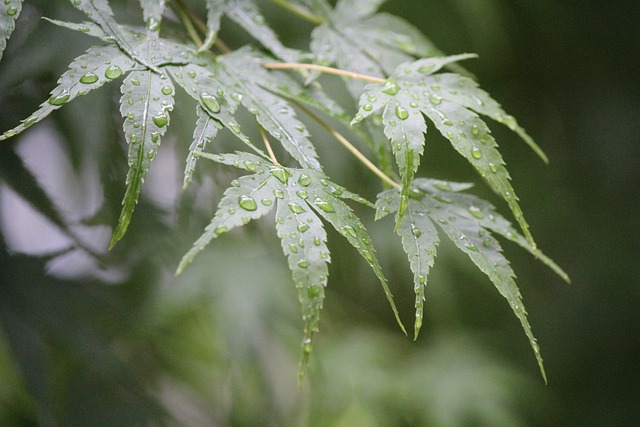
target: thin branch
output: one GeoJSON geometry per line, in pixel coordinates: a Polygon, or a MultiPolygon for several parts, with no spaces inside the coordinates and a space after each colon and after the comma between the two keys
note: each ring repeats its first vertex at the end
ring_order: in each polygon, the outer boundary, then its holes
{"type": "Polygon", "coordinates": [[[371,82],[378,83],[384,83],[387,81],[381,78],[335,68],[316,64],[294,63],[267,63],[262,65],[268,69],[304,69],[320,71],[326,73],[348,77],[371,82]]]}
{"type": "Polygon", "coordinates": [[[265,132],[263,127],[259,125],[258,127],[262,138],[269,155],[270,159],[272,160],[274,164],[279,165],[279,163],[276,158],[270,143],[269,142],[268,137],[265,132]]]}
{"type": "Polygon", "coordinates": [[[315,121],[335,138],[364,165],[386,183],[393,187],[398,187],[399,185],[383,172],[367,158],[341,134],[333,128],[327,123],[304,106],[294,100],[289,100],[306,114],[315,121]]]}
{"type": "Polygon", "coordinates": [[[194,16],[190,12],[182,0],[176,0],[174,9],[178,15],[182,23],[185,27],[192,41],[200,48],[203,42],[193,24],[194,20],[194,16]]]}
{"type": "Polygon", "coordinates": [[[321,17],[304,10],[300,9],[284,0],[270,0],[275,4],[304,19],[308,21],[317,25],[320,25],[324,23],[324,19],[321,17]]]}

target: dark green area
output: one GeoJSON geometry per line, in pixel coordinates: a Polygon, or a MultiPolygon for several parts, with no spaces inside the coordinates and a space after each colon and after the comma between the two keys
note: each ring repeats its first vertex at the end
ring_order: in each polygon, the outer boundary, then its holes
{"type": "MultiPolygon", "coordinates": [[[[105,426],[134,425],[493,426],[631,426],[640,418],[640,357],[639,272],[640,94],[636,71],[640,56],[637,2],[485,0],[390,0],[383,9],[410,20],[448,54],[476,52],[480,59],[464,62],[488,92],[513,114],[547,153],[551,163],[546,167],[519,139],[499,124],[490,124],[506,161],[537,244],[570,274],[574,284],[568,286],[517,246],[504,242],[545,360],[549,384],[544,386],[525,336],[506,303],[465,257],[443,243],[426,291],[425,320],[417,343],[400,333],[377,279],[358,255],[337,233],[328,233],[332,262],[322,317],[303,391],[297,389],[297,362],[302,325],[295,287],[271,225],[258,223],[219,239],[177,279],[172,272],[213,213],[220,193],[236,172],[201,161],[192,189],[180,195],[182,164],[171,163],[172,151],[183,162],[191,136],[195,113],[177,107],[160,151],[168,153],[166,162],[149,176],[128,233],[112,252],[105,253],[109,231],[98,226],[116,224],[123,192],[126,160],[117,103],[119,82],[66,106],[23,136],[0,145],[0,426],[79,425],[105,426]],[[56,233],[59,245],[22,252],[16,237],[31,231],[30,244],[49,237],[32,223],[22,207],[24,201],[54,224],[70,224],[69,231],[56,233]],[[96,276],[77,271],[88,262],[96,276]],[[102,186],[92,184],[89,171],[94,171],[102,186]],[[32,165],[49,165],[39,175],[32,165]],[[167,200],[155,196],[163,192],[175,195],[167,200]],[[153,188],[153,181],[176,186],[153,188]],[[91,228],[99,238],[86,237],[91,228]]],[[[94,40],[39,20],[40,16],[71,20],[83,19],[66,2],[26,1],[17,27],[0,62],[0,130],[10,129],[39,106],[68,64],[94,40]]],[[[365,220],[405,324],[412,324],[414,298],[411,272],[390,219],[374,224],[372,211],[355,207],[365,220]]],[[[431,128],[419,176],[477,182],[473,192],[492,201],[505,216],[509,210],[431,128]]],[[[379,190],[378,181],[319,129],[311,128],[321,142],[320,157],[335,181],[371,199],[379,190]]],[[[308,26],[275,7],[265,5],[265,14],[288,46],[301,46],[308,26]]],[[[132,22],[138,10],[124,1],[117,14],[132,22]]],[[[229,137],[215,147],[238,147],[229,137]]],[[[334,77],[321,77],[326,86],[334,86],[334,77]]]]}

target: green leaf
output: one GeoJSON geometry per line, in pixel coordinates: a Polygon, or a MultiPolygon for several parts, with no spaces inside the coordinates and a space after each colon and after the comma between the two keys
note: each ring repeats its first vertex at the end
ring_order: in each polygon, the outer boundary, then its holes
{"type": "MultiPolygon", "coordinates": [[[[288,264],[298,291],[298,297],[302,307],[302,315],[304,323],[304,331],[298,381],[303,382],[312,347],[314,334],[319,330],[319,320],[324,298],[324,288],[327,284],[328,276],[329,251],[326,245],[327,236],[320,219],[307,205],[308,194],[304,191],[304,186],[298,187],[291,185],[285,185],[282,191],[283,199],[278,201],[276,216],[276,229],[281,242],[283,251],[288,260],[288,264]]],[[[290,179],[291,184],[299,180],[302,174],[295,174],[290,179]]]]}
{"type": "MultiPolygon", "coordinates": [[[[392,74],[400,64],[413,60],[417,57],[439,55],[443,54],[421,32],[400,18],[386,14],[374,14],[383,1],[379,0],[345,0],[338,2],[327,23],[319,26],[312,32],[311,51],[324,63],[335,64],[341,69],[376,77],[381,77],[392,74]]],[[[352,95],[357,98],[364,90],[364,82],[349,78],[345,82],[352,95]]]]}
{"type": "Polygon", "coordinates": [[[140,0],[140,4],[142,9],[144,22],[146,23],[147,30],[152,33],[156,33],[160,29],[160,25],[165,7],[166,0],[140,0]]]}
{"type": "Polygon", "coordinates": [[[242,50],[224,56],[218,64],[220,72],[216,77],[227,87],[233,88],[241,97],[241,102],[256,118],[260,125],[276,139],[281,142],[283,147],[301,166],[316,169],[321,169],[315,148],[308,138],[309,134],[305,125],[296,118],[294,110],[290,104],[281,98],[264,89],[261,84],[270,82],[269,72],[261,66],[260,61],[252,55],[250,51],[242,50]]]}
{"type": "MultiPolygon", "coordinates": [[[[424,287],[429,269],[433,264],[438,239],[434,231],[434,224],[438,226],[460,250],[467,254],[480,270],[488,276],[501,295],[506,298],[528,337],[539,365],[542,376],[546,379],[543,363],[538,345],[532,333],[520,293],[514,279],[515,275],[504,255],[498,241],[491,235],[491,230],[517,243],[533,254],[534,250],[523,236],[519,235],[504,218],[499,215],[491,204],[472,195],[460,193],[471,185],[427,179],[415,179],[412,183],[411,197],[408,202],[407,212],[401,221],[398,233],[402,239],[403,247],[408,256],[414,276],[416,296],[416,336],[419,328],[419,321],[422,317],[422,307],[418,305],[424,297],[424,287]]],[[[400,193],[396,188],[382,193],[378,196],[376,220],[398,210],[401,202],[400,193]]],[[[567,274],[551,260],[538,251],[539,259],[567,281],[567,274]]]]}
{"type": "Polygon", "coordinates": [[[209,143],[214,139],[218,132],[223,127],[221,123],[210,116],[200,104],[196,108],[197,119],[194,131],[194,139],[189,148],[189,153],[187,157],[183,181],[183,191],[190,185],[198,158],[197,152],[204,151],[209,143]]]}
{"type": "Polygon", "coordinates": [[[332,15],[336,19],[349,17],[354,21],[371,15],[377,11],[381,4],[387,0],[341,0],[337,2],[332,15]]]}
{"type": "Polygon", "coordinates": [[[219,29],[222,16],[225,10],[225,6],[226,0],[205,0],[205,3],[207,11],[207,33],[204,41],[202,45],[199,49],[200,53],[210,49],[216,40],[219,29]]]}
{"type": "Polygon", "coordinates": [[[52,90],[50,98],[41,104],[40,108],[28,117],[18,126],[6,132],[0,136],[1,141],[22,132],[31,126],[41,121],[54,111],[77,97],[85,94],[138,67],[136,63],[115,46],[109,45],[107,46],[95,46],[88,49],[85,54],[78,57],[70,64],[69,69],[59,78],[57,87],[52,90]]]}
{"type": "Polygon", "coordinates": [[[269,165],[262,159],[247,153],[243,153],[239,155],[230,154],[215,156],[201,155],[221,163],[230,164],[243,169],[253,171],[255,175],[244,176],[235,181],[233,185],[225,191],[224,195],[219,204],[217,212],[206,228],[202,236],[196,241],[191,249],[182,259],[175,274],[180,274],[209,243],[213,239],[226,232],[246,224],[252,219],[260,218],[270,212],[275,205],[275,197],[274,189],[278,188],[277,178],[270,173],[269,165]]]}
{"type": "Polygon", "coordinates": [[[304,378],[314,335],[318,330],[318,322],[328,275],[329,251],[326,245],[327,236],[323,224],[318,215],[328,222],[354,246],[372,268],[382,285],[399,325],[404,330],[387,283],[377,259],[370,239],[362,223],[342,199],[348,198],[359,201],[363,199],[331,181],[317,170],[287,168],[247,153],[215,155],[203,153],[196,155],[254,173],[235,180],[230,188],[226,190],[213,219],[191,249],[183,258],[177,270],[179,274],[210,241],[225,232],[266,214],[276,205],[276,231],[281,240],[283,251],[287,257],[302,307],[304,326],[304,333],[299,373],[300,382],[304,378]]]}
{"type": "Polygon", "coordinates": [[[287,62],[295,62],[300,58],[300,53],[296,50],[285,47],[278,39],[276,35],[267,23],[257,7],[252,0],[227,0],[226,15],[240,25],[246,31],[268,49],[277,57],[287,62]]]}
{"type": "Polygon", "coordinates": [[[116,43],[118,47],[130,57],[142,65],[160,74],[160,70],[149,62],[149,58],[144,57],[138,54],[135,49],[131,46],[131,40],[117,23],[113,17],[113,12],[108,4],[107,0],[71,0],[72,5],[83,12],[94,22],[116,43]]]}
{"type": "Polygon", "coordinates": [[[0,3],[0,60],[2,59],[2,55],[6,47],[6,43],[15,28],[15,23],[22,9],[22,0],[7,0],[0,3]]]}
{"type": "Polygon", "coordinates": [[[124,235],[130,222],[145,177],[152,161],[156,154],[160,144],[160,138],[166,131],[169,124],[169,112],[173,110],[174,101],[173,96],[175,89],[170,79],[164,75],[159,75],[150,70],[131,72],[124,81],[121,90],[122,94],[120,112],[125,119],[123,126],[125,137],[129,145],[129,171],[127,175],[127,187],[123,202],[123,208],[109,246],[113,247],[124,235]]]}
{"type": "MultiPolygon", "coordinates": [[[[428,217],[426,212],[413,200],[408,200],[406,206],[407,212],[401,218],[396,230],[401,239],[404,251],[408,254],[411,269],[414,274],[415,307],[414,340],[417,339],[424,317],[425,288],[430,268],[434,265],[439,239],[437,231],[434,225],[428,217]]],[[[396,190],[388,190],[379,194],[376,204],[376,219],[380,219],[391,212],[397,212],[402,205],[401,199],[402,195],[396,190]]]]}
{"type": "Polygon", "coordinates": [[[488,93],[479,88],[478,84],[470,78],[454,74],[439,74],[439,83],[442,88],[441,96],[445,99],[465,107],[478,113],[489,117],[505,125],[520,136],[542,160],[548,163],[548,158],[542,150],[518,123],[515,118],[504,111],[498,102],[493,99],[488,93]]]}
{"type": "MultiPolygon", "coordinates": [[[[312,33],[312,38],[310,44],[311,51],[323,62],[329,64],[336,64],[338,68],[367,75],[380,77],[384,74],[380,65],[359,49],[355,49],[352,42],[328,24],[324,24],[315,28],[312,33]]],[[[359,96],[365,88],[365,82],[357,79],[345,78],[344,81],[350,93],[355,97],[359,96]]]]}
{"type": "MultiPolygon", "coordinates": [[[[458,153],[465,157],[480,174],[494,191],[500,195],[508,204],[530,245],[536,247],[510,181],[510,177],[488,127],[477,114],[461,105],[444,98],[440,75],[431,74],[452,62],[473,56],[466,54],[442,58],[431,58],[401,65],[391,78],[384,84],[370,84],[360,98],[360,109],[354,120],[355,123],[385,107],[382,118],[386,129],[402,127],[401,131],[384,132],[390,137],[392,148],[398,149],[393,144],[403,143],[405,136],[411,132],[414,139],[414,145],[405,144],[409,152],[413,152],[414,160],[420,158],[423,139],[418,137],[424,130],[423,115],[427,116],[443,136],[449,140],[458,153]],[[394,118],[390,111],[397,113],[394,118]]],[[[410,180],[411,169],[407,165],[405,157],[395,155],[404,184],[410,180]]],[[[398,224],[404,212],[408,190],[405,186],[403,200],[398,215],[398,224]]]]}

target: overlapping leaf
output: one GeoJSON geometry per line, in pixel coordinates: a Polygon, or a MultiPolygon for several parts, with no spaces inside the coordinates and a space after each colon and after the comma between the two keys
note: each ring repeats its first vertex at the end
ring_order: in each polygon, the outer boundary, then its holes
{"type": "Polygon", "coordinates": [[[309,138],[309,134],[304,124],[297,119],[291,105],[280,97],[263,88],[263,84],[268,86],[271,80],[268,71],[262,67],[259,59],[252,55],[250,50],[241,50],[224,56],[219,63],[219,73],[216,77],[226,86],[234,89],[239,96],[241,102],[256,118],[260,125],[276,139],[280,141],[282,145],[301,166],[307,168],[322,169],[315,149],[309,138]]]}
{"type": "Polygon", "coordinates": [[[15,28],[15,22],[19,15],[22,9],[22,0],[7,0],[0,3],[0,59],[2,59],[2,55],[6,47],[6,43],[15,28]]]}
{"type": "Polygon", "coordinates": [[[178,268],[178,272],[182,271],[210,241],[223,233],[263,216],[276,206],[276,229],[296,284],[303,312],[304,328],[303,349],[300,370],[300,379],[302,380],[312,345],[312,337],[318,329],[318,321],[328,275],[329,252],[326,243],[326,234],[320,217],[324,218],[354,246],[371,267],[381,283],[398,322],[402,326],[385,278],[378,262],[370,239],[362,223],[343,199],[363,200],[360,197],[333,183],[318,170],[286,168],[254,155],[245,153],[218,155],[209,155],[203,153],[199,155],[252,172],[252,175],[241,177],[226,191],[211,222],[189,252],[185,255],[178,268]]]}
{"type": "MultiPolygon", "coordinates": [[[[507,260],[502,253],[501,246],[491,233],[496,233],[519,244],[533,254],[535,248],[521,235],[515,231],[508,221],[498,214],[492,205],[472,195],[459,193],[470,185],[423,179],[417,179],[412,182],[411,195],[408,201],[405,215],[400,220],[400,224],[397,230],[409,259],[414,276],[416,299],[416,316],[415,329],[416,337],[422,323],[423,311],[424,289],[428,277],[429,269],[433,264],[438,241],[436,226],[461,250],[467,254],[480,270],[488,276],[502,296],[506,298],[528,337],[538,362],[543,377],[545,376],[543,364],[538,345],[531,331],[519,290],[514,280],[515,276],[507,260]]],[[[401,196],[398,190],[392,189],[380,194],[377,203],[377,218],[397,212],[401,204],[401,196]]],[[[537,250],[538,259],[551,268],[564,279],[568,280],[567,275],[551,260],[537,250]]]]}
{"type": "Polygon", "coordinates": [[[206,0],[207,11],[207,34],[204,42],[200,50],[203,51],[209,49],[215,41],[220,27],[220,21],[223,15],[226,15],[238,24],[254,38],[273,53],[277,57],[285,61],[292,62],[296,62],[301,56],[299,51],[285,47],[279,40],[276,34],[266,22],[263,16],[253,0],[206,0]]]}
{"type": "Polygon", "coordinates": [[[96,89],[130,71],[139,69],[139,65],[117,47],[113,45],[95,46],[88,49],[85,54],[78,57],[70,64],[69,69],[59,78],[57,87],[52,90],[50,99],[41,104],[40,108],[27,118],[18,126],[4,133],[0,138],[2,140],[18,134],[34,124],[42,120],[54,111],[77,97],[85,94],[92,90],[96,89]]]}
{"type": "Polygon", "coordinates": [[[121,88],[122,94],[120,112],[125,119],[123,126],[126,139],[129,145],[129,171],[127,175],[127,188],[123,202],[123,206],[116,229],[113,234],[110,247],[123,237],[129,225],[144,179],[160,145],[161,137],[166,131],[169,124],[169,112],[173,110],[174,101],[173,97],[174,91],[173,82],[165,75],[159,75],[148,69],[141,71],[132,71],[125,79],[121,88]]]}
{"type": "MultiPolygon", "coordinates": [[[[417,168],[424,143],[425,120],[424,116],[428,117],[442,135],[449,140],[458,153],[465,157],[495,192],[502,196],[509,206],[530,244],[535,246],[501,155],[487,125],[471,108],[485,114],[507,116],[487,94],[477,90],[467,97],[459,97],[459,92],[465,89],[455,84],[451,88],[451,82],[456,80],[449,77],[443,80],[440,75],[433,73],[449,63],[468,58],[473,55],[458,55],[449,57],[425,59],[401,65],[385,84],[369,84],[360,99],[360,108],[354,123],[382,109],[382,119],[385,126],[385,133],[389,139],[405,185],[412,177],[413,171],[417,168]],[[470,107],[468,99],[477,96],[483,102],[470,107]]],[[[399,224],[408,200],[408,186],[404,185],[401,203],[397,218],[399,224]]],[[[518,132],[526,136],[523,130],[511,121],[518,132]]],[[[467,82],[461,78],[457,81],[467,82]]]]}
{"type": "MultiPolygon", "coordinates": [[[[417,57],[428,57],[442,54],[425,36],[405,21],[397,17],[383,13],[374,13],[385,0],[340,0],[326,22],[318,27],[312,32],[311,50],[320,60],[332,64],[336,64],[339,68],[377,77],[389,75],[402,63],[413,60],[417,57]]],[[[351,79],[346,81],[347,86],[354,97],[360,96],[365,84],[361,81],[351,79]]]]}

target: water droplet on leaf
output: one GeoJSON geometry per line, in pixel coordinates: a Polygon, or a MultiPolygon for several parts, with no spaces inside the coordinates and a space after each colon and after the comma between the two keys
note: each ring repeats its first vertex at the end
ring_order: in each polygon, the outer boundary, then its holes
{"type": "Polygon", "coordinates": [[[257,204],[255,200],[251,197],[246,195],[240,195],[238,198],[238,205],[243,209],[249,211],[255,211],[257,208],[257,204]]]}
{"type": "Polygon", "coordinates": [[[334,213],[335,211],[333,204],[321,198],[317,197],[314,201],[314,203],[318,208],[327,213],[334,213]]]}
{"type": "Polygon", "coordinates": [[[65,90],[66,91],[63,91],[59,94],[51,97],[48,101],[51,105],[55,106],[59,106],[64,104],[69,100],[70,96],[69,92],[65,90]]]}
{"type": "Polygon", "coordinates": [[[296,203],[292,202],[291,202],[287,204],[289,208],[293,213],[298,214],[302,213],[306,211],[303,207],[296,203]]]}
{"type": "Polygon", "coordinates": [[[214,95],[209,94],[206,92],[202,92],[200,95],[200,99],[203,105],[211,112],[215,114],[215,113],[219,113],[221,109],[217,99],[214,95]]]}
{"type": "Polygon", "coordinates": [[[84,84],[91,84],[96,82],[100,79],[98,77],[95,73],[89,72],[88,72],[81,77],[79,81],[84,84]]]}

